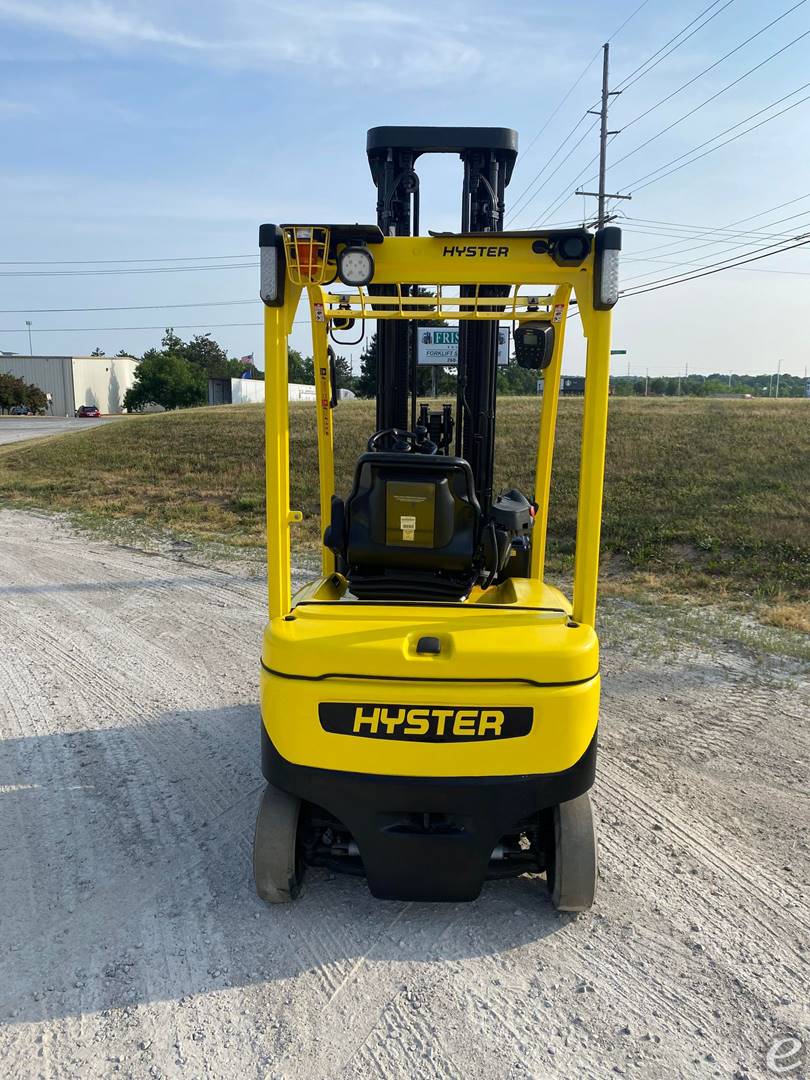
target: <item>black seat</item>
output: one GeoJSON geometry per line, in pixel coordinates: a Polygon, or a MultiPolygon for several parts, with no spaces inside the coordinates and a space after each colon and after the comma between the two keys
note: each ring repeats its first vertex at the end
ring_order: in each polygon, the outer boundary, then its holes
{"type": "Polygon", "coordinates": [[[324,540],[343,563],[351,592],[360,600],[457,601],[467,593],[480,571],[481,509],[477,500],[470,466],[464,459],[448,456],[392,452],[369,452],[359,457],[352,491],[345,503],[337,497],[333,498],[332,521],[324,540]]]}

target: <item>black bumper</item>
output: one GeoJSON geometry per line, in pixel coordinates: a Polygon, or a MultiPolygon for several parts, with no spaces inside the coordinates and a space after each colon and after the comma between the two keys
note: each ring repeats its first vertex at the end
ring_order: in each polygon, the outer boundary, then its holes
{"type": "Polygon", "coordinates": [[[384,776],[326,770],[290,763],[277,752],[261,724],[262,771],[268,782],[328,811],[343,823],[358,844],[370,891],[381,899],[428,901],[456,901],[476,899],[486,876],[491,854],[501,837],[541,810],[572,799],[587,791],[594,783],[597,739],[596,733],[583,755],[570,769],[555,773],[500,777],[433,778],[384,776]],[[429,831],[421,826],[424,815],[431,815],[429,831]]]}

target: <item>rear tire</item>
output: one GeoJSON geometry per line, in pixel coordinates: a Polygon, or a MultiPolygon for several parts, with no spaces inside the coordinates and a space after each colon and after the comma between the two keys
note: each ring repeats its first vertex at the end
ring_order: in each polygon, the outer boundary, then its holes
{"type": "Polygon", "coordinates": [[[555,806],[552,811],[553,829],[547,848],[547,883],[553,905],[559,911],[583,911],[589,909],[594,902],[597,880],[597,846],[595,828],[589,797],[586,793],[574,799],[555,806]]]}
{"type": "Polygon", "coordinates": [[[301,799],[268,784],[263,795],[258,813],[254,839],[253,866],[256,891],[260,898],[269,903],[282,903],[289,902],[297,897],[300,891],[303,873],[303,867],[298,844],[298,826],[300,817],[301,799]]]}

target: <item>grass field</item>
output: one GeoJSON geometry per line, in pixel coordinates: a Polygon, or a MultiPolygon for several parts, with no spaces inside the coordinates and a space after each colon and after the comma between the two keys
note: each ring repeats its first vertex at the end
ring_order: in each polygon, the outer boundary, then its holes
{"type": "MultiPolygon", "coordinates": [[[[810,629],[810,401],[617,399],[611,401],[603,537],[605,580],[614,590],[627,580],[675,589],[768,600],[772,619],[810,629]]],[[[84,523],[102,524],[124,520],[171,531],[180,537],[254,548],[263,542],[263,440],[261,407],[238,406],[130,418],[94,430],[10,448],[0,453],[0,499],[5,505],[42,507],[76,513],[84,523]]],[[[550,564],[556,572],[566,572],[574,546],[579,434],[582,402],[569,398],[561,401],[551,501],[550,564]]],[[[317,548],[319,534],[314,405],[294,403],[291,407],[292,507],[304,510],[305,520],[292,534],[299,552],[317,548]]],[[[531,492],[538,400],[503,398],[499,405],[497,482],[531,492]]],[[[336,415],[336,462],[339,491],[348,491],[353,464],[373,426],[373,402],[342,402],[336,415]]]]}

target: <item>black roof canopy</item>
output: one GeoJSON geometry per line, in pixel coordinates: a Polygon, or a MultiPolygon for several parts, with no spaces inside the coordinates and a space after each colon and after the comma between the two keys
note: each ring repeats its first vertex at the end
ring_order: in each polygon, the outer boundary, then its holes
{"type": "Polygon", "coordinates": [[[508,184],[518,151],[518,133],[514,129],[498,127],[414,126],[380,126],[369,129],[367,133],[367,152],[373,174],[378,159],[389,149],[410,150],[417,156],[426,153],[463,153],[467,151],[494,151],[505,164],[505,179],[508,184]]]}

